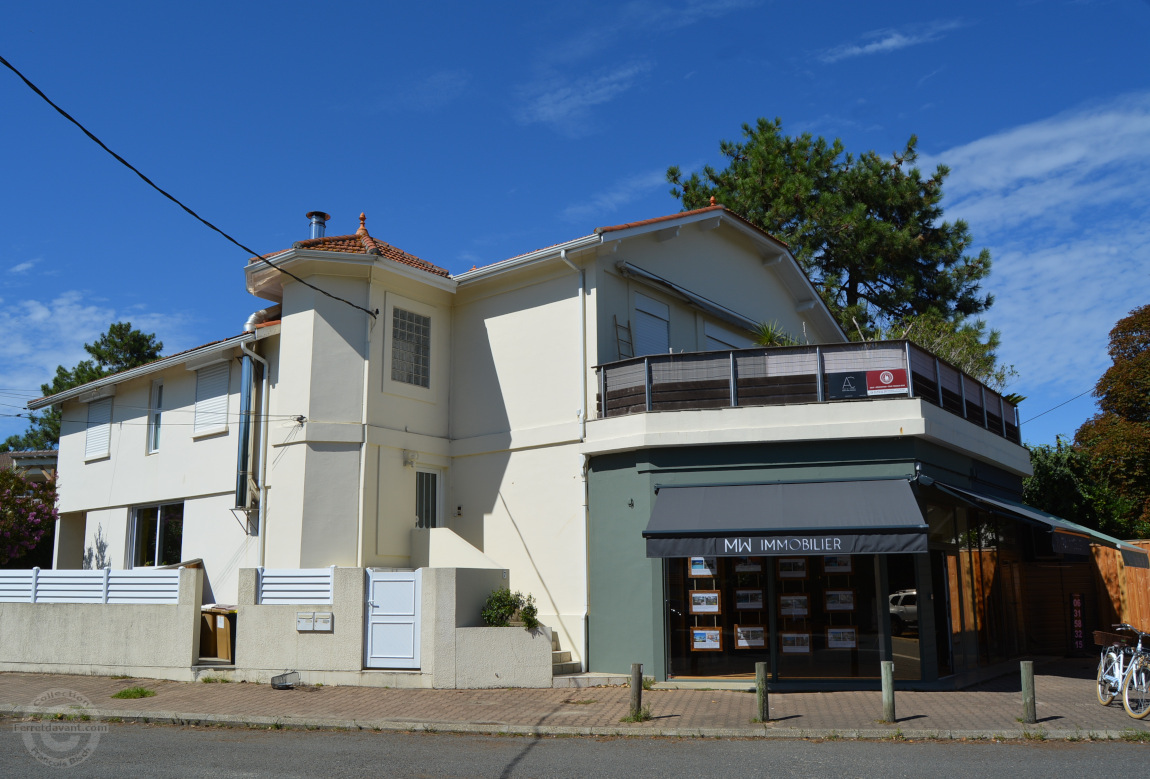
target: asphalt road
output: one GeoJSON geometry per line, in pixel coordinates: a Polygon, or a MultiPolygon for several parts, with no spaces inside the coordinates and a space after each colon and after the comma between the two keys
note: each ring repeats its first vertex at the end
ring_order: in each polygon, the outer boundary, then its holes
{"type": "Polygon", "coordinates": [[[623,738],[545,738],[396,733],[300,731],[178,727],[135,724],[109,724],[94,743],[90,732],[72,736],[14,732],[13,726],[31,724],[0,720],[0,775],[27,777],[240,777],[524,777],[710,777],[751,776],[792,777],[852,777],[985,776],[1046,779],[1058,776],[1142,775],[1148,748],[1138,743],[1029,742],[1019,743],[822,741],[623,738]],[[80,754],[89,745],[91,755],[68,770],[46,764],[80,754]],[[34,750],[47,762],[36,760],[34,750]]]}

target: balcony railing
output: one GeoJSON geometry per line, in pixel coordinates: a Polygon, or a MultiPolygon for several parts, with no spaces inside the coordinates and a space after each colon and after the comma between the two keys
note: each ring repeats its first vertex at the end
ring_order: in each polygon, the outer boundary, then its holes
{"type": "Polygon", "coordinates": [[[1015,443],[1021,443],[1017,407],[970,376],[906,340],[814,346],[779,347],[657,355],[633,358],[598,366],[598,418],[657,411],[918,397],[1015,443]]]}

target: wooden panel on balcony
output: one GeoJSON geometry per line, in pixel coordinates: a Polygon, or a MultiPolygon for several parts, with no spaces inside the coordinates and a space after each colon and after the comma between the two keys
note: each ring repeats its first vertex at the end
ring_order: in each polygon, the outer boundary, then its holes
{"type": "Polygon", "coordinates": [[[738,405],[743,406],[769,405],[817,402],[818,396],[816,374],[800,375],[741,378],[737,380],[738,405]]]}

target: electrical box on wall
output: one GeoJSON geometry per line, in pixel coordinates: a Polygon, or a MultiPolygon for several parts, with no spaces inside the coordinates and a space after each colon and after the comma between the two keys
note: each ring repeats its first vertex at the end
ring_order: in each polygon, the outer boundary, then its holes
{"type": "Polygon", "coordinates": [[[308,632],[315,630],[315,612],[296,612],[297,631],[308,632]]]}

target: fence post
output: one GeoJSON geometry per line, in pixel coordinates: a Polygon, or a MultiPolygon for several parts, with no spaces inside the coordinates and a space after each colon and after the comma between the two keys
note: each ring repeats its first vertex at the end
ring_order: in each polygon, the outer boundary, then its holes
{"type": "Polygon", "coordinates": [[[756,691],[756,699],[757,717],[758,721],[764,723],[769,721],[768,678],[769,673],[768,668],[768,663],[764,662],[756,662],[755,667],[756,691]]]}
{"type": "Polygon", "coordinates": [[[1036,708],[1034,678],[1033,661],[1021,661],[1021,685],[1023,700],[1023,724],[1033,724],[1037,723],[1036,714],[1036,708]]]}
{"type": "Polygon", "coordinates": [[[894,723],[896,720],[894,691],[893,684],[893,679],[894,661],[881,661],[883,722],[894,723]]]}
{"type": "Polygon", "coordinates": [[[110,582],[110,568],[105,568],[103,578],[103,590],[102,603],[107,604],[109,600],[110,582]]]}
{"type": "Polygon", "coordinates": [[[735,352],[731,351],[729,355],[729,384],[730,404],[733,408],[738,406],[737,385],[736,369],[735,352]]]}
{"type": "Polygon", "coordinates": [[[650,362],[649,357],[644,357],[644,374],[645,396],[645,410],[649,413],[652,409],[652,386],[650,362]]]}
{"type": "Polygon", "coordinates": [[[631,668],[630,714],[632,718],[638,718],[642,716],[642,699],[643,685],[642,664],[638,663],[632,663],[631,668]]]}
{"type": "Polygon", "coordinates": [[[38,578],[40,569],[39,567],[33,567],[32,571],[30,595],[30,603],[36,603],[37,601],[38,578]]]}

